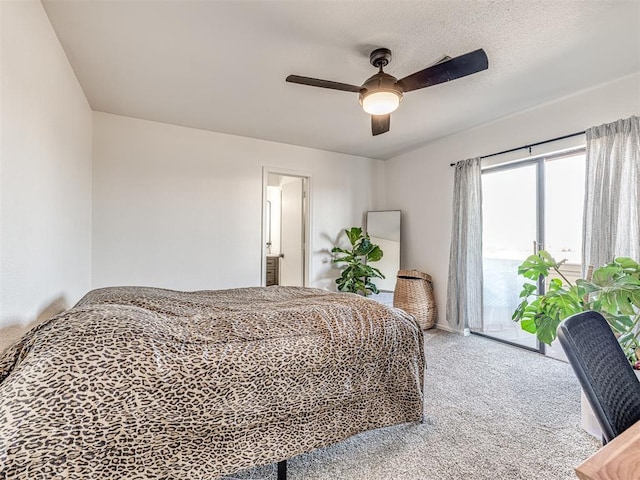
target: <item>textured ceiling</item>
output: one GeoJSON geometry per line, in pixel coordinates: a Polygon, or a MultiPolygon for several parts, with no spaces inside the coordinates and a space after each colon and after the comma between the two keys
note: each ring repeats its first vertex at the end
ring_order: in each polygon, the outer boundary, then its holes
{"type": "Polygon", "coordinates": [[[255,1],[43,0],[45,9],[93,109],[138,118],[376,158],[386,159],[452,133],[640,71],[640,1],[554,0],[309,1],[275,0],[255,1]],[[446,55],[455,56],[483,47],[489,58],[489,69],[471,76],[406,94],[401,106],[391,117],[391,132],[372,138],[369,118],[359,106],[357,94],[284,83],[288,73],[360,85],[376,71],[368,62],[369,52],[378,46],[392,49],[393,59],[385,71],[399,78],[426,67],[446,55]]]}

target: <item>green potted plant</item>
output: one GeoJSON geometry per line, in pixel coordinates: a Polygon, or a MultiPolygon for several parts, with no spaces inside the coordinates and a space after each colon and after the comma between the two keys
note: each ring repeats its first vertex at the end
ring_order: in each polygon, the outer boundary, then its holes
{"type": "Polygon", "coordinates": [[[336,254],[331,262],[339,264],[345,264],[340,276],[336,281],[338,290],[346,292],[357,293],[367,296],[372,293],[378,293],[377,286],[370,280],[373,278],[385,278],[383,274],[377,269],[369,265],[369,263],[378,261],[383,257],[383,253],[379,246],[371,243],[368,233],[363,233],[361,227],[353,227],[345,230],[346,235],[351,245],[351,250],[335,247],[330,252],[336,254]]]}
{"type": "Polygon", "coordinates": [[[520,324],[523,330],[535,334],[540,341],[550,345],[555,338],[558,325],[565,319],[573,314],[588,310],[597,311],[605,317],[615,334],[626,356],[636,369],[640,369],[640,343],[639,339],[640,307],[640,265],[630,258],[624,257],[615,258],[612,262],[594,270],[590,280],[579,279],[572,283],[563,274],[560,268],[567,260],[557,262],[547,251],[542,251],[529,257],[518,267],[518,273],[534,282],[541,276],[545,278],[554,272],[561,278],[552,278],[547,284],[547,292],[542,295],[535,293],[537,286],[531,282],[525,283],[520,294],[522,301],[513,314],[512,319],[520,324]]]}

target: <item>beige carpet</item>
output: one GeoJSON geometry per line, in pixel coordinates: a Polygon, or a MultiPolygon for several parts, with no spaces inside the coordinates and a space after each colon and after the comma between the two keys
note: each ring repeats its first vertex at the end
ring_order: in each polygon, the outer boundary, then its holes
{"type": "MultiPolygon", "coordinates": [[[[576,480],[573,468],[597,450],[599,442],[579,428],[580,390],[569,365],[562,362],[476,336],[464,337],[431,329],[425,335],[425,349],[428,367],[425,378],[425,424],[407,424],[364,433],[351,438],[345,442],[290,459],[288,467],[288,480],[428,480],[469,479],[482,480],[521,479],[576,480]]],[[[259,479],[276,479],[275,466],[266,466],[226,478],[259,479]]]]}

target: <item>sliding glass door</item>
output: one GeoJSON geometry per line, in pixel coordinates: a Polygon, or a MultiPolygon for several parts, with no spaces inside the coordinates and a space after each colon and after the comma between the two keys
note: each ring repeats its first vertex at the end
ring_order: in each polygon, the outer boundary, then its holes
{"type": "MultiPolygon", "coordinates": [[[[580,274],[582,215],[584,192],[584,151],[554,155],[482,170],[483,204],[483,325],[474,332],[531,349],[545,351],[533,335],[523,331],[519,325],[511,320],[512,313],[520,302],[519,294],[525,279],[517,274],[517,266],[538,249],[544,248],[558,260],[567,259],[564,269],[569,278],[577,278],[580,274]]],[[[557,357],[555,349],[547,347],[548,353],[557,357]]],[[[545,285],[538,285],[541,291],[545,285]]]]}
{"type": "Polygon", "coordinates": [[[518,297],[523,283],[517,274],[517,267],[527,256],[531,255],[534,241],[539,241],[538,232],[538,163],[521,164],[516,167],[502,168],[484,171],[482,176],[483,210],[483,320],[482,330],[476,332],[530,348],[539,349],[535,336],[522,330],[519,325],[511,321],[511,316],[518,303],[518,297]]]}
{"type": "MultiPolygon", "coordinates": [[[[544,164],[545,193],[544,198],[544,250],[548,251],[556,260],[567,260],[560,269],[564,277],[573,283],[582,276],[581,270],[583,215],[583,209],[585,189],[585,155],[583,151],[577,154],[563,156],[546,160],[544,164]]],[[[566,358],[561,347],[557,341],[550,346],[543,346],[546,355],[562,359],[566,358]]],[[[547,281],[558,277],[550,274],[547,281]]]]}

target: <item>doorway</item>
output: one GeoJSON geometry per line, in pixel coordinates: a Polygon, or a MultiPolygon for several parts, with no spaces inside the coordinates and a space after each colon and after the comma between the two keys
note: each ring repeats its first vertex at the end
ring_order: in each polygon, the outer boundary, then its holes
{"type": "Polygon", "coordinates": [[[276,285],[291,286],[306,286],[308,282],[308,260],[309,216],[309,187],[310,177],[302,174],[272,170],[265,167],[263,173],[263,245],[261,285],[266,286],[276,285]]]}
{"type": "MultiPolygon", "coordinates": [[[[506,165],[484,168],[482,174],[483,214],[483,317],[482,326],[473,332],[508,343],[544,353],[550,356],[562,357],[562,350],[554,345],[550,347],[539,343],[534,335],[522,330],[519,324],[512,321],[511,317],[520,300],[519,295],[525,279],[517,274],[517,267],[530,255],[543,249],[549,252],[556,260],[567,259],[562,271],[572,280],[580,275],[581,261],[585,158],[584,149],[580,149],[521,161],[506,165]]],[[[544,292],[545,286],[542,282],[537,291],[544,292]]]]}

